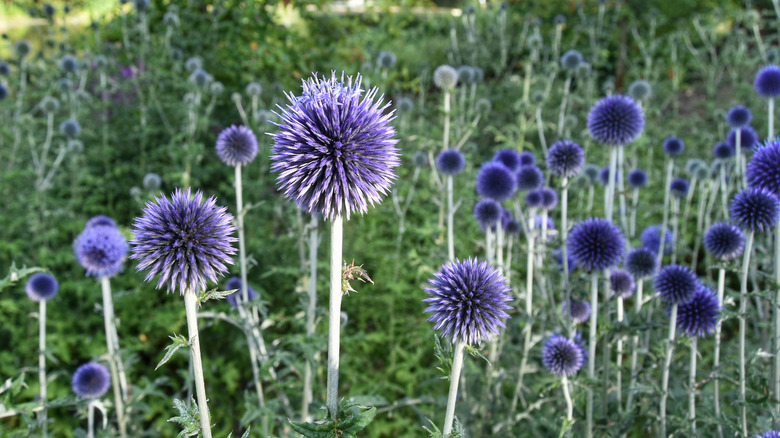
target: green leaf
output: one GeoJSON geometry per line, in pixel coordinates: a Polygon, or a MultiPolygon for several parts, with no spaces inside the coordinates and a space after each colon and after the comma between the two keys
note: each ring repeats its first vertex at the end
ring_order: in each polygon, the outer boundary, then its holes
{"type": "Polygon", "coordinates": [[[200,426],[200,418],[198,407],[194,399],[192,399],[192,407],[188,409],[184,402],[178,399],[174,398],[173,405],[175,409],[179,412],[179,416],[173,417],[166,421],[171,422],[179,423],[183,430],[176,437],[196,436],[199,434],[200,426]]]}
{"type": "Polygon", "coordinates": [[[16,267],[15,263],[12,261],[7,277],[0,279],[0,292],[7,287],[12,286],[15,282],[20,280],[33,273],[38,272],[42,272],[45,270],[43,268],[37,267],[28,268],[24,267],[20,269],[16,267]]]}
{"type": "Polygon", "coordinates": [[[351,422],[351,426],[343,428],[343,432],[346,434],[354,434],[362,430],[368,426],[374,419],[377,412],[376,407],[356,406],[354,407],[359,407],[360,411],[358,412],[352,417],[355,421],[351,422]]]}
{"type": "Polygon", "coordinates": [[[170,359],[177,350],[183,347],[190,347],[190,342],[185,338],[181,335],[174,334],[174,336],[168,336],[173,342],[169,345],[164,348],[166,352],[162,360],[158,364],[155,369],[156,370],[170,359]]]}
{"type": "MultiPolygon", "coordinates": [[[[244,433],[241,438],[249,438],[249,434],[250,434],[251,427],[248,427],[246,431],[244,433]]],[[[227,438],[231,438],[232,436],[232,432],[230,432],[227,438]]]]}
{"type": "Polygon", "coordinates": [[[308,438],[356,438],[356,433],[364,429],[372,422],[375,417],[377,412],[375,407],[369,407],[350,401],[342,401],[339,406],[339,411],[335,421],[331,418],[328,412],[325,419],[309,423],[303,422],[297,422],[287,419],[293,430],[308,438]]]}
{"type": "Polygon", "coordinates": [[[480,358],[484,360],[488,365],[489,366],[493,366],[490,362],[479,350],[474,347],[470,345],[466,344],[464,347],[465,351],[469,353],[472,357],[476,358],[480,358]]]}
{"type": "Polygon", "coordinates": [[[205,291],[200,294],[197,301],[199,306],[209,300],[214,299],[220,300],[224,299],[238,290],[219,291],[216,288],[209,291],[205,291]]]}

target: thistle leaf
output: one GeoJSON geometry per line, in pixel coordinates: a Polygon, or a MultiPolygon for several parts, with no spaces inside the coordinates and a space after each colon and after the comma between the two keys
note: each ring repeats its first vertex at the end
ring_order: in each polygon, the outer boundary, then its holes
{"type": "Polygon", "coordinates": [[[185,338],[181,335],[174,334],[174,336],[168,336],[173,342],[169,345],[164,348],[166,352],[162,360],[158,364],[155,369],[156,370],[161,366],[171,359],[174,353],[179,349],[183,347],[190,347],[190,342],[185,338]]]}

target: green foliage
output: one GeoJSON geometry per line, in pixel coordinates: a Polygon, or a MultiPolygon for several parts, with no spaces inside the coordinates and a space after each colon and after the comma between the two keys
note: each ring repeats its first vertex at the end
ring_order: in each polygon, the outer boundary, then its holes
{"type": "Polygon", "coordinates": [[[376,414],[376,407],[372,407],[364,406],[350,400],[342,400],[339,404],[339,409],[337,417],[334,420],[328,412],[326,418],[320,421],[311,423],[299,422],[288,420],[293,430],[308,438],[356,438],[358,432],[364,429],[373,421],[376,414]]]}
{"type": "Polygon", "coordinates": [[[12,262],[8,273],[5,278],[0,279],[0,291],[6,288],[14,285],[15,283],[36,272],[41,272],[45,270],[37,267],[27,268],[28,267],[17,268],[14,262],[12,262]]]}
{"type": "Polygon", "coordinates": [[[165,355],[160,361],[155,368],[156,370],[169,361],[175,352],[181,348],[185,347],[188,348],[191,346],[191,342],[186,338],[182,335],[173,334],[175,336],[168,336],[173,342],[165,347],[165,355]]]}
{"type": "Polygon", "coordinates": [[[200,429],[200,415],[197,404],[193,398],[191,401],[191,407],[188,408],[184,402],[178,399],[174,398],[173,403],[173,407],[178,411],[179,415],[170,418],[168,422],[178,423],[182,429],[177,436],[178,437],[198,436],[200,429]]]}

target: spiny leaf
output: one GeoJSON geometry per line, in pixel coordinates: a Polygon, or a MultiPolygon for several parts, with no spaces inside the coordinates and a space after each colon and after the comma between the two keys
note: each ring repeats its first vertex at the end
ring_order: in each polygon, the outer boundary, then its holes
{"type": "Polygon", "coordinates": [[[181,415],[170,418],[167,422],[172,422],[179,423],[183,430],[177,435],[179,438],[187,436],[196,436],[199,434],[200,426],[199,412],[196,401],[192,398],[192,407],[188,409],[184,402],[178,399],[174,398],[173,403],[174,407],[181,415]]]}
{"type": "Polygon", "coordinates": [[[483,359],[488,365],[489,366],[493,366],[490,362],[479,350],[472,346],[468,344],[464,346],[465,351],[469,353],[472,357],[479,358],[483,359]]]}
{"type": "Polygon", "coordinates": [[[232,294],[237,291],[236,289],[232,290],[224,291],[220,291],[215,288],[214,289],[207,291],[202,292],[199,296],[197,301],[199,306],[200,306],[207,301],[213,299],[221,300],[232,294]]]}
{"type": "Polygon", "coordinates": [[[183,347],[190,347],[190,342],[185,338],[181,335],[174,334],[174,336],[168,336],[173,342],[169,345],[165,347],[166,352],[162,360],[158,364],[155,369],[156,370],[170,359],[177,350],[183,347]]]}

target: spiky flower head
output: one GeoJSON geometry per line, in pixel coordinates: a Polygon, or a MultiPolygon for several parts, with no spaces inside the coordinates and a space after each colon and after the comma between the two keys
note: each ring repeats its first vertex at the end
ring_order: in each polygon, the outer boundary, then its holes
{"type": "Polygon", "coordinates": [[[646,186],[648,181],[648,177],[646,172],[642,169],[634,169],[629,172],[627,177],[628,183],[631,187],[637,188],[641,188],[646,186]]]}
{"type": "Polygon", "coordinates": [[[601,171],[600,167],[594,164],[586,164],[583,169],[583,176],[589,185],[593,185],[599,180],[599,176],[601,171]]]}
{"type": "Polygon", "coordinates": [[[780,438],[780,431],[768,431],[760,435],[756,435],[755,438],[780,438]]]}
{"type": "Polygon", "coordinates": [[[556,142],[549,148],[546,160],[548,170],[555,175],[565,178],[570,178],[580,173],[585,162],[585,158],[584,153],[580,145],[569,140],[564,139],[556,142]]]}
{"type": "Polygon", "coordinates": [[[399,98],[396,102],[396,107],[400,113],[407,113],[413,110],[414,106],[414,103],[411,98],[405,96],[399,98]]]}
{"type": "MultiPolygon", "coordinates": [[[[241,288],[242,285],[240,277],[233,276],[228,279],[225,284],[225,290],[235,290],[237,291],[231,294],[226,297],[226,301],[230,304],[231,307],[236,308],[238,300],[242,299],[242,295],[241,288]]],[[[251,301],[258,297],[258,293],[249,285],[247,285],[247,293],[249,301],[251,301]]]]}
{"type": "Polygon", "coordinates": [[[43,111],[47,113],[52,113],[58,110],[60,105],[58,100],[56,98],[49,96],[45,96],[39,104],[43,111]]]}
{"type": "Polygon", "coordinates": [[[745,243],[745,237],[743,231],[735,225],[730,223],[722,222],[712,225],[705,233],[703,239],[703,243],[706,250],[716,257],[723,260],[732,260],[741,255],[744,249],[745,243]]]}
{"type": "Polygon", "coordinates": [[[673,179],[670,184],[670,191],[673,196],[677,198],[684,198],[688,193],[690,188],[690,184],[687,179],[678,177],[673,179]]]}
{"type": "Polygon", "coordinates": [[[664,266],[658,273],[655,278],[655,288],[658,293],[665,303],[669,305],[686,303],[692,298],[700,282],[695,274],[691,269],[677,264],[664,266]]]}
{"type": "Polygon", "coordinates": [[[730,158],[734,156],[735,150],[726,142],[720,142],[713,147],[713,154],[716,159],[721,160],[725,160],[730,158]]]}
{"type": "Polygon", "coordinates": [[[106,226],[110,227],[117,228],[116,222],[111,218],[107,216],[103,215],[98,215],[91,218],[87,221],[85,225],[85,229],[101,226],[106,226]]]}
{"type": "Polygon", "coordinates": [[[561,57],[561,64],[562,68],[566,70],[573,71],[583,62],[583,57],[581,53],[577,50],[572,49],[565,52],[561,57]]]}
{"type": "Polygon", "coordinates": [[[55,278],[48,274],[39,272],[31,276],[25,286],[25,291],[28,297],[33,301],[39,302],[42,301],[47,301],[52,298],[57,294],[59,285],[55,278]]]}
{"type": "Polygon", "coordinates": [[[76,138],[80,133],[81,129],[80,125],[75,119],[69,119],[62,122],[59,127],[59,131],[66,136],[70,138],[76,138]]]}
{"type": "Polygon", "coordinates": [[[532,151],[524,151],[520,153],[520,166],[532,166],[536,165],[536,158],[532,151]]]}
{"type": "Polygon", "coordinates": [[[252,131],[244,126],[231,125],[230,127],[224,129],[218,136],[216,142],[216,148],[217,154],[221,161],[230,166],[246,165],[253,161],[257,155],[258,149],[257,139],[252,131]]]}
{"type": "Polygon", "coordinates": [[[670,136],[664,140],[663,145],[663,149],[665,153],[671,157],[675,157],[680,155],[684,152],[685,148],[685,142],[681,138],[674,136],[670,136]]]}
{"type": "Polygon", "coordinates": [[[543,197],[541,189],[535,189],[527,192],[525,200],[526,204],[529,208],[536,208],[541,206],[543,201],[543,197]]]}
{"type": "Polygon", "coordinates": [[[458,73],[456,69],[451,66],[444,64],[446,65],[441,65],[435,69],[433,76],[434,83],[437,87],[446,91],[451,90],[457,85],[458,79],[458,73]]]}
{"type": "Polygon", "coordinates": [[[752,113],[750,109],[743,105],[736,105],[729,109],[726,118],[727,122],[732,128],[741,127],[749,125],[752,120],[752,113]]]}
{"type": "MultiPolygon", "coordinates": [[[[609,166],[605,166],[600,170],[599,175],[599,180],[602,184],[606,186],[609,182],[609,178],[610,168],[609,166]]],[[[615,169],[614,178],[616,184],[619,178],[619,170],[615,169]]]]}
{"type": "Polygon", "coordinates": [[[475,82],[476,78],[476,72],[472,66],[466,65],[462,65],[457,68],[458,78],[458,83],[464,84],[471,84],[475,82]]]}
{"type": "Polygon", "coordinates": [[[566,23],[566,16],[561,14],[557,14],[554,18],[553,21],[555,25],[561,25],[566,23]]]}
{"type": "Polygon", "coordinates": [[[585,355],[581,347],[575,341],[559,335],[554,335],[544,344],[542,355],[542,362],[547,369],[554,374],[561,377],[574,375],[583,365],[585,361],[585,355]]]}
{"type": "Polygon", "coordinates": [[[759,143],[759,136],[753,128],[749,126],[745,126],[740,128],[733,128],[730,130],[726,141],[732,149],[736,149],[737,130],[739,132],[740,146],[742,153],[747,153],[753,150],[759,143]]]}
{"type": "Polygon", "coordinates": [[[571,315],[572,323],[575,325],[581,324],[587,321],[590,316],[591,310],[590,302],[584,301],[576,301],[572,300],[568,306],[565,301],[562,304],[562,311],[564,316],[567,317],[569,316],[569,307],[571,310],[571,315]]]}
{"type": "MultiPolygon", "coordinates": [[[[660,234],[661,224],[657,224],[655,225],[651,225],[644,229],[640,235],[640,241],[644,247],[657,254],[661,246],[661,232],[660,234]]],[[[674,235],[668,227],[665,231],[664,244],[664,254],[668,254],[671,252],[674,239],[674,235]]]]}
{"type": "Polygon", "coordinates": [[[380,51],[377,56],[377,65],[381,68],[386,69],[390,69],[394,67],[396,63],[396,56],[393,52],[387,51],[380,51]]]}
{"type": "Polygon", "coordinates": [[[518,170],[520,166],[520,155],[514,149],[508,148],[497,151],[493,158],[493,161],[498,162],[504,165],[509,169],[514,172],[518,170]]]}
{"type": "Polygon", "coordinates": [[[10,67],[8,63],[4,61],[0,61],[0,76],[7,76],[9,75],[11,71],[10,67]]]}
{"type": "Polygon", "coordinates": [[[178,291],[183,295],[188,289],[198,293],[206,288],[207,279],[217,283],[217,276],[227,272],[227,264],[233,264],[232,256],[236,251],[232,245],[237,239],[231,236],[235,230],[231,216],[224,207],[216,207],[216,198],[210,197],[204,203],[202,194],[199,190],[193,197],[189,188],[186,190],[176,189],[170,200],[164,195],[153,202],[147,203],[142,216],[134,220],[131,258],[140,261],[137,270],[149,270],[144,281],[151,281],[155,276],[161,275],[155,288],[159,289],[165,284],[167,293],[178,291]]]}
{"type": "Polygon", "coordinates": [[[78,69],[78,62],[75,57],[70,55],[66,55],[61,58],[60,63],[60,69],[66,73],[75,73],[78,69]]]}
{"type": "Polygon", "coordinates": [[[250,82],[245,88],[246,93],[251,97],[253,97],[260,96],[262,92],[262,87],[259,83],[255,82],[250,82]]]}
{"type": "Polygon", "coordinates": [[[746,174],[749,186],[763,188],[770,191],[780,197],[780,140],[776,138],[768,141],[756,151],[746,167],[746,174]]]}
{"type": "Polygon", "coordinates": [[[477,176],[476,183],[476,191],[481,197],[494,199],[500,202],[506,200],[514,194],[517,188],[517,180],[515,174],[503,164],[499,162],[492,161],[484,164],[477,176]]]}
{"type": "Polygon", "coordinates": [[[496,225],[501,218],[503,208],[501,206],[498,202],[492,199],[484,199],[477,202],[474,207],[473,214],[475,219],[481,227],[486,229],[495,225],[496,225]]]}
{"type": "Polygon", "coordinates": [[[567,242],[568,252],[572,254],[587,271],[599,271],[617,265],[624,255],[624,240],[619,228],[606,219],[598,218],[589,218],[575,225],[572,229],[567,242]]]}
{"type": "Polygon", "coordinates": [[[74,248],[78,262],[87,270],[87,275],[97,277],[112,276],[121,270],[128,251],[127,241],[116,227],[108,226],[91,226],[84,229],[74,242],[74,248]]]}
{"type": "Polygon", "coordinates": [[[761,96],[767,98],[774,98],[780,96],[780,68],[776,65],[768,65],[759,70],[755,77],[753,85],[756,92],[761,96]]]}
{"type": "Polygon", "coordinates": [[[30,43],[26,40],[22,39],[15,42],[14,47],[14,51],[17,57],[24,58],[32,51],[30,43]]]}
{"type": "MultiPolygon", "coordinates": [[[[563,264],[563,251],[559,248],[554,250],[551,254],[555,261],[558,266],[560,272],[563,272],[564,269],[563,264]]],[[[576,258],[567,252],[567,266],[569,274],[575,270],[576,270],[578,264],[576,258]]]]}
{"type": "Polygon", "coordinates": [[[778,220],[780,213],[780,202],[775,194],[763,188],[757,187],[750,187],[747,189],[743,190],[735,195],[730,204],[730,216],[737,226],[752,231],[764,232],[774,228],[778,220]]]}
{"type": "Polygon", "coordinates": [[[517,177],[517,189],[521,191],[527,191],[540,188],[544,182],[544,176],[541,170],[537,167],[533,165],[521,166],[516,175],[517,177]]]}
{"type": "Polygon", "coordinates": [[[424,289],[431,297],[422,300],[430,305],[425,311],[432,313],[428,320],[435,323],[434,329],[439,330],[444,337],[451,338],[453,341],[473,345],[489,339],[492,334],[497,334],[499,327],[506,327],[503,320],[510,317],[505,311],[512,309],[507,303],[512,299],[509,293],[510,289],[506,284],[504,276],[485,262],[472,258],[462,260],[454,260],[442,266],[441,270],[433,275],[429,280],[430,287],[424,289]]]}
{"type": "Polygon", "coordinates": [[[557,192],[553,189],[549,187],[544,187],[538,190],[540,191],[542,197],[541,208],[545,210],[551,210],[557,206],[558,200],[557,192]]]}
{"type": "Polygon", "coordinates": [[[617,268],[610,271],[610,290],[614,295],[624,299],[631,297],[634,293],[636,286],[635,280],[632,274],[626,270],[617,268]]]}
{"type": "Polygon", "coordinates": [[[718,319],[720,315],[720,304],[714,291],[699,283],[692,297],[688,302],[678,305],[677,319],[676,323],[681,332],[690,337],[696,336],[703,337],[715,331],[718,319]]]}
{"type": "Polygon", "coordinates": [[[692,158],[687,161],[685,167],[685,172],[693,178],[697,178],[697,176],[702,168],[706,168],[708,173],[709,167],[704,160],[697,158],[692,158]]]}
{"type": "Polygon", "coordinates": [[[145,190],[150,191],[154,191],[160,188],[162,182],[160,177],[157,173],[150,172],[145,175],[143,179],[143,183],[142,184],[145,190]]]}
{"type": "Polygon", "coordinates": [[[298,206],[309,212],[321,212],[327,220],[344,215],[349,219],[352,212],[366,213],[368,204],[375,205],[387,193],[396,175],[392,169],[400,165],[399,151],[395,146],[398,140],[393,138],[395,130],[389,123],[394,117],[392,111],[385,113],[390,104],[383,103],[383,97],[376,98],[377,87],[365,93],[361,88],[362,79],[359,74],[355,80],[342,74],[339,80],[333,71],[330,78],[314,76],[304,82],[301,96],[287,95],[290,102],[280,115],[281,123],[275,124],[281,129],[274,137],[271,169],[279,173],[277,180],[286,197],[296,201],[298,206]]]}
{"type": "Polygon", "coordinates": [[[189,79],[192,83],[199,87],[203,87],[210,83],[212,79],[211,75],[205,70],[201,68],[198,68],[190,74],[189,79]]]}
{"type": "Polygon", "coordinates": [[[111,380],[110,374],[105,366],[96,362],[89,362],[78,367],[72,377],[72,389],[75,394],[82,398],[90,399],[102,397],[108,390],[110,386],[111,380]]]}
{"type": "Polygon", "coordinates": [[[645,247],[637,247],[628,252],[624,264],[627,271],[636,278],[641,279],[651,278],[656,272],[658,268],[658,265],[656,253],[645,247]]]}
{"type": "Polygon", "coordinates": [[[198,69],[202,68],[202,61],[200,57],[195,56],[188,58],[185,62],[185,69],[189,72],[191,73],[198,69]]]}
{"type": "Polygon", "coordinates": [[[595,103],[588,114],[587,125],[592,137],[599,142],[611,146],[618,146],[630,144],[641,134],[645,123],[642,111],[635,101],[629,97],[621,95],[613,95],[604,98],[595,103]]]}
{"type": "Polygon", "coordinates": [[[628,89],[628,95],[632,98],[637,101],[642,101],[648,99],[652,94],[652,87],[650,83],[644,80],[638,80],[631,83],[628,89]]]}
{"type": "Polygon", "coordinates": [[[446,175],[455,175],[461,172],[465,166],[465,158],[459,150],[455,149],[448,149],[439,153],[436,158],[437,169],[442,173],[446,175]]]}

